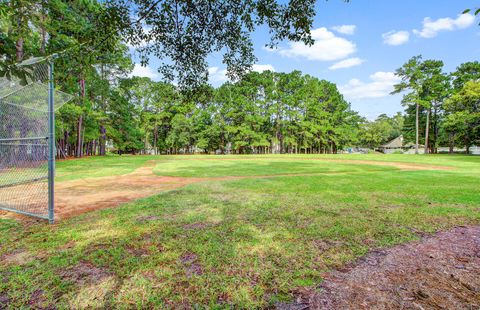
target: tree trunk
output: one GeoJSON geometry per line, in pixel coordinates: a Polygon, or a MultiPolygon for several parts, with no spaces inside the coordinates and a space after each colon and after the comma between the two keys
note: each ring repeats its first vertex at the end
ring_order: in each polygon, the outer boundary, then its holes
{"type": "Polygon", "coordinates": [[[433,133],[434,139],[432,142],[432,148],[434,153],[437,154],[438,152],[438,147],[437,149],[438,143],[439,132],[438,119],[438,105],[436,104],[435,103],[433,113],[434,111],[433,118],[433,133]]]}
{"type": "MultiPolygon", "coordinates": [[[[83,145],[82,128],[83,130],[83,115],[80,115],[80,116],[77,123],[77,144],[76,157],[82,157],[83,145]]],[[[82,104],[85,96],[85,81],[82,77],[79,82],[80,86],[80,101],[82,104]]]]}
{"type": "Polygon", "coordinates": [[[100,129],[99,146],[99,155],[101,156],[105,156],[106,154],[106,129],[104,125],[100,125],[100,129]]]}
{"type": "Polygon", "coordinates": [[[153,135],[153,145],[154,155],[158,155],[157,145],[158,135],[158,125],[155,123],[153,135]]]}
{"type": "Polygon", "coordinates": [[[24,44],[24,39],[19,37],[16,43],[16,58],[17,62],[21,62],[23,60],[24,52],[23,48],[24,44]]]}
{"type": "Polygon", "coordinates": [[[82,139],[83,115],[80,115],[80,116],[77,123],[77,146],[76,155],[75,155],[77,158],[82,157],[83,143],[82,139]]]}
{"type": "Polygon", "coordinates": [[[454,133],[450,133],[449,136],[449,154],[453,154],[454,152],[454,133]]]}
{"type": "Polygon", "coordinates": [[[424,153],[427,154],[429,153],[429,136],[430,118],[430,109],[427,109],[426,125],[425,132],[425,140],[424,153]]]}
{"type": "Polygon", "coordinates": [[[45,55],[46,51],[46,44],[47,34],[44,23],[45,23],[46,19],[46,18],[45,14],[42,14],[41,17],[42,24],[41,27],[41,38],[40,53],[43,55],[45,55]]]}
{"type": "Polygon", "coordinates": [[[420,153],[419,152],[418,147],[419,149],[419,105],[417,102],[416,107],[416,123],[415,127],[416,133],[415,153],[416,154],[420,153]]]}

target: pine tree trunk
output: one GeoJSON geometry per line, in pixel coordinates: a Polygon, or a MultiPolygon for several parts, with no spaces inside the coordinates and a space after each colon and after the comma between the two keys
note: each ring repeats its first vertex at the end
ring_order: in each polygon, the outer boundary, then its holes
{"type": "Polygon", "coordinates": [[[101,156],[105,156],[106,154],[106,129],[104,125],[100,125],[100,129],[99,146],[99,155],[101,156]]]}
{"type": "Polygon", "coordinates": [[[429,136],[430,118],[430,109],[427,109],[426,123],[425,134],[425,140],[424,153],[427,154],[429,153],[429,136]]]}
{"type": "Polygon", "coordinates": [[[415,127],[416,133],[415,153],[416,154],[420,153],[419,152],[419,117],[419,105],[417,102],[416,107],[416,123],[415,127]]]}
{"type": "Polygon", "coordinates": [[[449,154],[453,154],[454,152],[454,133],[450,133],[449,136],[449,154]]]}
{"type": "Polygon", "coordinates": [[[83,143],[82,139],[83,115],[82,116],[81,114],[77,122],[77,144],[76,155],[75,155],[77,158],[82,157],[83,143]]]}
{"type": "Polygon", "coordinates": [[[155,123],[153,135],[153,145],[154,155],[158,155],[157,145],[158,135],[158,125],[155,123]]]}
{"type": "Polygon", "coordinates": [[[437,144],[439,135],[438,116],[438,106],[436,105],[434,106],[433,115],[433,133],[434,139],[432,142],[432,146],[433,153],[437,154],[438,152],[437,144]]]}
{"type": "MultiPolygon", "coordinates": [[[[76,157],[82,157],[83,153],[83,139],[82,135],[83,123],[83,113],[79,118],[77,124],[77,142],[76,157]]],[[[85,96],[85,81],[83,78],[79,80],[80,86],[80,98],[82,104],[85,96]]]]}

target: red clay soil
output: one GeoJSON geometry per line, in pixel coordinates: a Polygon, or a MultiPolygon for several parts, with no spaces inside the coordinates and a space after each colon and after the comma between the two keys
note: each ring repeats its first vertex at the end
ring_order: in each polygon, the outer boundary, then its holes
{"type": "Polygon", "coordinates": [[[56,217],[60,219],[95,210],[113,207],[141,198],[151,196],[163,191],[179,188],[188,184],[201,181],[197,178],[167,177],[154,175],[152,171],[153,166],[145,166],[125,175],[107,177],[83,179],[63,182],[58,182],[55,188],[56,192],[55,207],[56,217]]]}
{"type": "MultiPolygon", "coordinates": [[[[55,219],[59,220],[94,210],[116,207],[124,203],[132,201],[137,199],[154,195],[160,192],[177,188],[201,180],[196,178],[164,177],[158,176],[152,173],[153,166],[151,164],[140,168],[129,174],[108,177],[90,178],[59,182],[55,183],[55,219]]],[[[29,204],[35,204],[35,199],[44,197],[44,192],[34,193],[30,190],[29,193],[31,196],[29,200],[29,204]]],[[[10,197],[2,194],[2,190],[14,190],[21,193],[24,185],[20,185],[13,188],[0,189],[0,197],[10,197]]],[[[29,222],[28,218],[10,213],[1,211],[0,216],[14,217],[23,219],[29,222]]],[[[45,203],[44,198],[40,202],[45,203]]]]}
{"type": "Polygon", "coordinates": [[[278,309],[470,309],[480,309],[480,226],[458,227],[449,231],[437,233],[424,238],[420,241],[394,247],[389,249],[374,251],[346,268],[328,273],[318,290],[304,290],[297,293],[297,299],[295,303],[278,305],[278,309]]]}

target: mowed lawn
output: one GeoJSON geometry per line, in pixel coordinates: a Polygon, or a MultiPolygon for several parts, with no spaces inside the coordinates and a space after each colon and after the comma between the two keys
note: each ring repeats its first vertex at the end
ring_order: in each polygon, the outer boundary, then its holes
{"type": "Polygon", "coordinates": [[[353,261],[371,250],[417,240],[422,233],[448,229],[454,226],[480,223],[480,157],[439,155],[288,155],[270,156],[115,156],[58,162],[57,182],[84,178],[126,174],[147,164],[154,165],[153,171],[156,175],[205,178],[200,182],[129,203],[117,208],[96,211],[61,221],[52,226],[42,222],[34,223],[0,218],[0,308],[43,307],[54,305],[59,308],[257,308],[274,306],[277,301],[290,301],[303,288],[315,288],[320,284],[324,273],[353,261]],[[348,160],[410,163],[450,167],[450,170],[401,170],[393,166],[354,162],[348,160]]]}

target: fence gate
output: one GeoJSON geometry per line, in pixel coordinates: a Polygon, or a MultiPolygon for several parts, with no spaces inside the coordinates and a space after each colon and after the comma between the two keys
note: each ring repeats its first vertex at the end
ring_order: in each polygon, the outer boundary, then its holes
{"type": "Polygon", "coordinates": [[[46,219],[53,223],[54,217],[54,180],[55,158],[55,133],[54,118],[55,110],[72,98],[70,95],[55,90],[53,80],[53,59],[33,58],[15,66],[7,72],[2,72],[0,79],[0,209],[46,219]]]}

